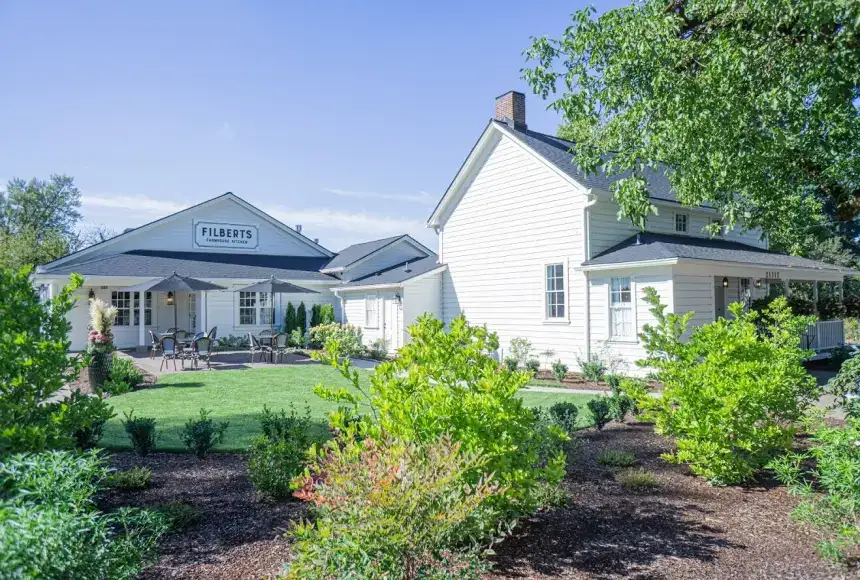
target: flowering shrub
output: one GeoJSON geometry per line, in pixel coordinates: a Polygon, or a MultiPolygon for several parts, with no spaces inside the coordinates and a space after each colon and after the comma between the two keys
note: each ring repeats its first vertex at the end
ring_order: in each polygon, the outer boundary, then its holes
{"type": "Polygon", "coordinates": [[[504,492],[490,476],[480,478],[472,484],[462,484],[467,473],[487,472],[488,459],[479,452],[466,452],[462,445],[445,436],[432,443],[403,443],[383,436],[376,440],[330,442],[316,451],[295,495],[312,504],[313,522],[296,524],[289,534],[295,539],[296,559],[290,564],[287,579],[330,578],[402,579],[445,578],[479,579],[484,568],[474,547],[456,551],[448,549],[460,537],[462,528],[472,528],[470,521],[487,517],[483,512],[492,511],[488,500],[504,492]]]}
{"type": "Polygon", "coordinates": [[[800,348],[800,336],[814,318],[793,316],[784,297],[774,299],[762,313],[744,312],[742,302],[729,306],[732,317],[695,328],[686,342],[681,340],[693,313],[668,315],[655,290],[649,287],[644,290],[657,325],[645,325],[640,336],[648,356],[637,364],[653,369],[664,386],[663,397],[655,398],[640,395],[638,402],[648,419],[655,421],[656,432],[676,438],[677,452],[663,456],[670,461],[689,464],[695,473],[719,486],[749,480],[775,453],[787,451],[795,433],[795,423],[820,393],[813,379],[801,364],[810,353],[800,348]]]}
{"type": "Polygon", "coordinates": [[[860,419],[849,418],[844,427],[819,427],[812,439],[814,445],[808,453],[787,455],[773,461],[769,465],[779,480],[788,485],[791,492],[806,499],[793,511],[793,518],[810,526],[820,534],[819,551],[823,557],[836,561],[844,560],[849,554],[857,557],[860,544],[860,419]],[[815,467],[806,473],[803,468],[805,459],[815,459],[815,467]],[[814,493],[815,488],[823,490],[823,494],[814,493]]]}
{"type": "Polygon", "coordinates": [[[358,357],[363,355],[365,351],[362,334],[362,330],[356,326],[336,323],[336,322],[324,324],[311,328],[308,334],[308,342],[312,348],[323,348],[330,342],[336,343],[338,350],[338,356],[343,357],[358,357]]]}
{"type": "Polygon", "coordinates": [[[113,343],[113,334],[112,329],[118,312],[117,308],[110,305],[100,299],[93,299],[90,303],[89,312],[90,318],[88,340],[88,352],[93,353],[109,352],[114,350],[113,343]]]}

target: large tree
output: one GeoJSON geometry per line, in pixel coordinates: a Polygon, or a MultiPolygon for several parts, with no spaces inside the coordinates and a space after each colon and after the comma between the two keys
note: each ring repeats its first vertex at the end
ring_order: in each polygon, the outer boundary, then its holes
{"type": "Polygon", "coordinates": [[[74,183],[73,178],[65,175],[53,175],[46,181],[33,178],[28,182],[16,178],[9,181],[5,192],[0,192],[0,266],[16,268],[26,265],[34,265],[44,263],[65,255],[79,244],[79,237],[76,228],[80,220],[81,195],[74,183]]]}
{"type": "Polygon", "coordinates": [[[723,211],[730,226],[741,220],[748,227],[762,227],[777,245],[798,252],[823,235],[854,231],[860,203],[860,118],[858,107],[860,79],[860,3],[855,0],[643,0],[596,17],[592,8],[575,13],[571,24],[558,39],[536,38],[526,53],[531,66],[523,71],[533,90],[545,98],[560,91],[551,104],[565,119],[559,134],[574,141],[577,163],[586,171],[604,170],[621,174],[614,193],[623,214],[642,226],[653,209],[646,192],[649,170],[666,171],[680,201],[689,206],[709,203],[723,211]]]}

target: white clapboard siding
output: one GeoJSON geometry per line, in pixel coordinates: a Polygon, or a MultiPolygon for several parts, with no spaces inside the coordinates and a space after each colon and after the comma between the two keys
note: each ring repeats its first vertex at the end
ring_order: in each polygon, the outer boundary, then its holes
{"type": "MultiPolygon", "coordinates": [[[[592,257],[623,241],[641,230],[633,225],[628,218],[618,219],[618,207],[613,201],[601,200],[592,206],[590,212],[591,249],[592,257]]],[[[716,217],[714,213],[702,212],[686,208],[674,210],[662,206],[658,208],[660,214],[650,216],[645,224],[648,232],[684,235],[707,238],[711,236],[701,230],[716,217]],[[688,215],[688,230],[686,234],[680,234],[675,231],[675,213],[683,213],[688,215]]],[[[744,232],[738,228],[725,233],[720,239],[735,241],[759,247],[766,247],[766,242],[760,239],[760,230],[752,230],[744,232]]]]}
{"type": "Polygon", "coordinates": [[[483,324],[499,335],[502,354],[507,354],[511,338],[525,337],[532,341],[536,359],[539,352],[552,348],[556,356],[571,365],[583,346],[584,275],[571,269],[582,262],[582,209],[585,196],[547,166],[506,137],[502,137],[473,177],[460,201],[444,224],[442,258],[448,269],[443,275],[442,313],[446,323],[464,311],[471,324],[483,324]],[[549,263],[565,264],[569,321],[562,323],[544,321],[544,267],[549,263]]]}
{"type": "MultiPolygon", "coordinates": [[[[370,346],[378,339],[383,338],[383,310],[389,302],[395,300],[396,291],[367,290],[369,291],[353,291],[343,292],[344,304],[344,322],[361,328],[364,344],[370,346]],[[376,319],[371,321],[366,321],[366,300],[374,300],[376,304],[376,319]]],[[[399,327],[403,322],[398,322],[399,327]]]]}
{"type": "Polygon", "coordinates": [[[442,273],[431,275],[414,281],[410,281],[405,284],[403,290],[403,316],[404,330],[413,324],[422,314],[429,313],[438,319],[442,319],[441,308],[442,273]]]}

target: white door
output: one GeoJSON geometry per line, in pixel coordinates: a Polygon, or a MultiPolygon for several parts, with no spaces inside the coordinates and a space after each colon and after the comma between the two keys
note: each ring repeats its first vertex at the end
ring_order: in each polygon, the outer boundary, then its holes
{"type": "Polygon", "coordinates": [[[716,279],[714,288],[715,312],[715,320],[726,317],[726,289],[722,284],[722,279],[716,279]]]}
{"type": "Polygon", "coordinates": [[[389,351],[396,350],[401,346],[400,342],[400,325],[401,315],[400,311],[401,307],[394,298],[385,298],[383,302],[383,336],[386,341],[389,351]]]}
{"type": "Polygon", "coordinates": [[[197,295],[194,293],[188,293],[187,298],[187,305],[188,327],[187,329],[189,333],[194,334],[197,332],[197,295]]]}

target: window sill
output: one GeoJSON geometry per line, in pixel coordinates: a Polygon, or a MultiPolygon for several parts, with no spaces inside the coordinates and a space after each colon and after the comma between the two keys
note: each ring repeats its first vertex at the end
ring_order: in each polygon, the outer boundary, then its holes
{"type": "Polygon", "coordinates": [[[550,319],[546,318],[542,320],[542,324],[547,325],[569,325],[571,321],[567,318],[550,319]]]}
{"type": "Polygon", "coordinates": [[[639,344],[639,340],[635,338],[610,338],[605,341],[606,343],[613,344],[639,344]]]}

